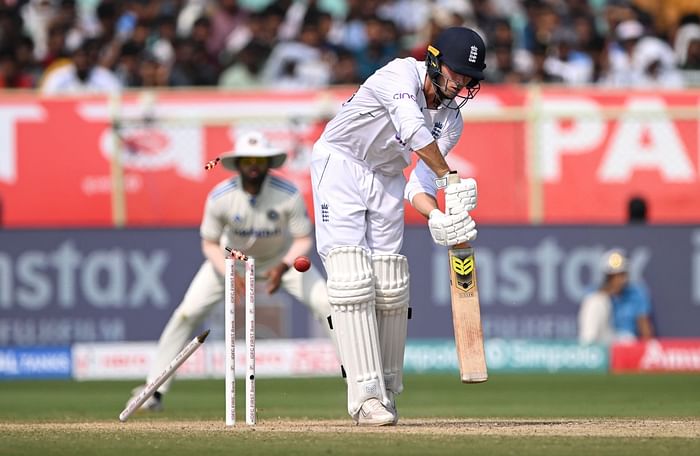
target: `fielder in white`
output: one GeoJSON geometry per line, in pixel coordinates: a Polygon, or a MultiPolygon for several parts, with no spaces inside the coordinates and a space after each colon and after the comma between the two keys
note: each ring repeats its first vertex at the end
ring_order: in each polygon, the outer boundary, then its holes
{"type": "Polygon", "coordinates": [[[432,237],[437,244],[450,246],[476,238],[475,224],[468,212],[476,206],[476,183],[472,178],[446,186],[449,167],[444,157],[456,144],[464,130],[460,108],[477,93],[485,65],[485,46],[480,36],[471,29],[456,27],[443,31],[428,49],[425,63],[409,58],[395,59],[367,79],[328,124],[314,147],[311,166],[317,247],[328,276],[327,285],[334,331],[347,382],[347,410],[356,423],[363,425],[393,425],[399,420],[394,397],[403,390],[402,375],[409,302],[409,275],[407,259],[401,253],[404,225],[404,197],[427,218],[432,237]],[[420,158],[407,183],[403,171],[411,162],[412,152],[420,158]],[[437,190],[445,185],[446,213],[438,209],[437,190]]]}
{"type": "MultiPolygon", "coordinates": [[[[330,314],[325,280],[313,266],[303,274],[290,267],[298,256],[308,254],[314,241],[311,236],[312,227],[301,193],[288,181],[268,173],[268,169],[281,167],[287,156],[281,149],[273,148],[260,132],[248,132],[237,139],[234,151],[221,157],[221,165],[233,171],[239,174],[218,184],[208,195],[200,230],[203,254],[206,258],[190,285],[181,303],[174,312],[163,331],[159,341],[157,358],[148,375],[146,385],[161,372],[189,340],[202,321],[224,299],[225,247],[236,249],[256,259],[256,301],[261,302],[281,288],[309,307],[315,316],[324,323],[330,314]]],[[[162,397],[169,389],[171,380],[165,382],[141,408],[152,410],[162,410],[162,397]]],[[[131,394],[138,395],[142,387],[138,387],[131,394]]]]}

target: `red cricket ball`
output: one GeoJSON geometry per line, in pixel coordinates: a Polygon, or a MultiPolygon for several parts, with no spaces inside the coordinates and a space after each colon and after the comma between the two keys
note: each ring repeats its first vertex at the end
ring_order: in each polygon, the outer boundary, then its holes
{"type": "Polygon", "coordinates": [[[298,256],[294,261],[293,265],[296,270],[300,272],[304,272],[308,270],[312,264],[307,256],[298,256]]]}

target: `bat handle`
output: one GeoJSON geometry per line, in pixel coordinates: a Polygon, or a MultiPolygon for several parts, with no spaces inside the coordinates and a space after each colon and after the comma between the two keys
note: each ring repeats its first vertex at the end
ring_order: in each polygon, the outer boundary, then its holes
{"type": "Polygon", "coordinates": [[[461,179],[458,174],[457,171],[451,171],[448,173],[447,180],[448,184],[455,184],[459,183],[461,179]]]}

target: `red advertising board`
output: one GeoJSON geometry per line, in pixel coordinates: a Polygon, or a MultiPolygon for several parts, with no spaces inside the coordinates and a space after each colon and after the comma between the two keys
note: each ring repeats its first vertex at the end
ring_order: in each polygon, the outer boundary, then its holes
{"type": "Polygon", "coordinates": [[[611,370],[618,373],[631,372],[700,372],[700,339],[660,339],[647,342],[620,343],[614,344],[611,349],[611,370]]]}
{"type": "MultiPolygon", "coordinates": [[[[101,96],[44,98],[31,93],[0,93],[0,202],[4,227],[32,227],[113,226],[112,185],[123,181],[127,226],[198,226],[206,194],[215,184],[229,176],[221,166],[205,172],[204,163],[231,149],[237,129],[259,128],[290,153],[288,161],[282,172],[299,186],[310,204],[308,164],[312,146],[327,120],[351,93],[348,89],[322,92],[257,92],[171,91],[152,93],[127,93],[116,102],[101,96]],[[122,167],[111,166],[120,155],[122,167]]],[[[548,90],[533,93],[522,87],[487,87],[464,108],[465,128],[462,139],[448,160],[463,175],[475,176],[479,184],[479,206],[473,214],[480,223],[617,223],[625,220],[627,198],[638,194],[648,199],[651,222],[684,223],[700,221],[699,136],[700,93],[696,92],[654,93],[548,90]]],[[[407,210],[407,223],[423,223],[419,214],[407,210]]]]}

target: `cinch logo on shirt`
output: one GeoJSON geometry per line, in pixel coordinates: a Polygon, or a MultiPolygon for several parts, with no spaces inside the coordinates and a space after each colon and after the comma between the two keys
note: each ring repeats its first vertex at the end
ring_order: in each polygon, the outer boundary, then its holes
{"type": "Polygon", "coordinates": [[[408,93],[397,93],[393,95],[393,99],[397,100],[407,98],[413,99],[411,100],[416,101],[416,97],[412,94],[408,93]]]}
{"type": "Polygon", "coordinates": [[[473,45],[472,45],[470,49],[469,59],[468,57],[468,59],[470,63],[475,63],[477,59],[478,54],[478,50],[477,46],[473,45]]]}

